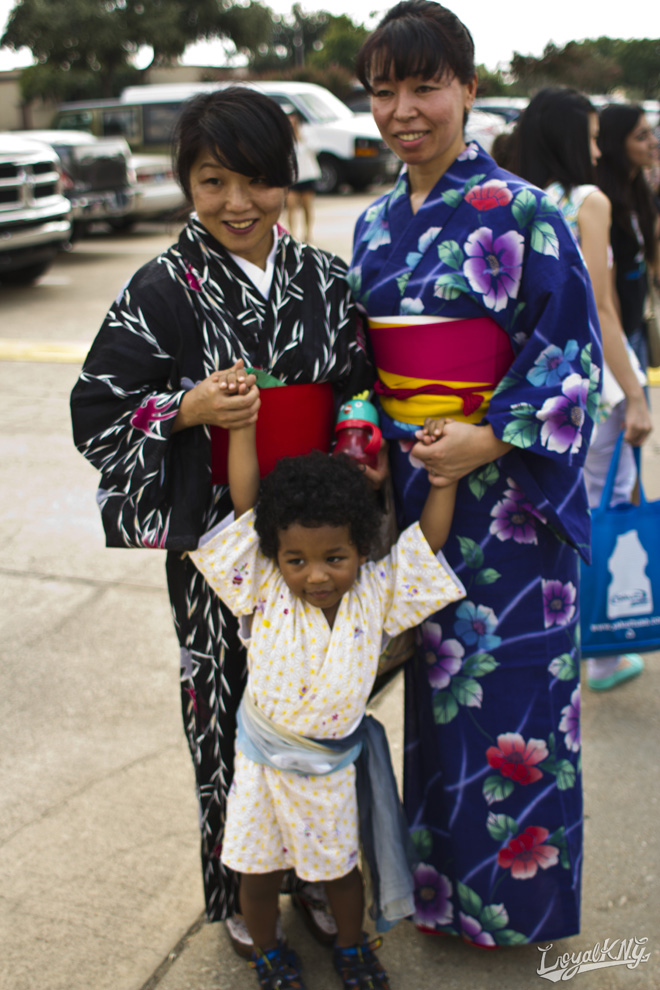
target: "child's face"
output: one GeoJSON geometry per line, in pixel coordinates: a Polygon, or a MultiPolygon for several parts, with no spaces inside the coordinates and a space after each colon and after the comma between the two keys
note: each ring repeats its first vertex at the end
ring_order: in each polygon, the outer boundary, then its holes
{"type": "Polygon", "coordinates": [[[349,590],[357,578],[359,567],[367,558],[360,554],[351,539],[349,527],[324,525],[316,527],[308,527],[295,523],[278,533],[279,544],[277,562],[285,582],[290,590],[298,597],[323,611],[332,626],[341,597],[349,590]]]}

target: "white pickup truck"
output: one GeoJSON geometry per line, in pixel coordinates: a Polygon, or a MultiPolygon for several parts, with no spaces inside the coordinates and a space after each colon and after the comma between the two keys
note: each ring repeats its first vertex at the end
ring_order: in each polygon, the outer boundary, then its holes
{"type": "Polygon", "coordinates": [[[0,133],[0,282],[11,284],[29,284],[45,272],[59,251],[69,242],[71,235],[71,204],[61,191],[60,164],[58,157],[51,147],[7,133],[0,133]]]}

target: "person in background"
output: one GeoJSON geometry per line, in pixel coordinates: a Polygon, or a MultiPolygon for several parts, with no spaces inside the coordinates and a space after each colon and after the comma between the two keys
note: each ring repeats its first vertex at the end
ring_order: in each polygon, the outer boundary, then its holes
{"type": "MultiPolygon", "coordinates": [[[[300,418],[313,417],[317,402],[337,404],[372,384],[372,370],[346,280],[346,266],[338,257],[294,241],[279,225],[288,187],[297,179],[293,137],[288,118],[273,100],[251,89],[234,87],[198,96],[185,105],[178,122],[174,161],[177,177],[194,211],[175,244],[135,273],[111,307],[89,353],[71,399],[74,440],[79,450],[102,473],[98,498],[108,546],[166,550],[168,587],[180,653],[183,722],[196,774],[207,920],[225,921],[233,945],[243,956],[251,954],[251,939],[238,913],[236,876],[221,863],[226,800],[233,773],[235,716],[246,678],[246,658],[234,616],[213,593],[184,551],[196,549],[199,538],[232,509],[225,475],[212,473],[215,427],[226,428],[253,423],[260,402],[254,374],[244,369],[259,367],[286,384],[315,385],[305,391],[311,407],[298,410],[300,418]],[[240,360],[246,366],[229,387],[224,374],[240,360]]],[[[295,433],[295,421],[278,424],[281,435],[295,433]]]]}
{"type": "MultiPolygon", "coordinates": [[[[547,87],[536,94],[519,120],[515,132],[515,160],[514,171],[545,190],[559,206],[581,248],[591,280],[598,312],[604,354],[603,384],[597,424],[585,461],[585,478],[590,507],[599,506],[609,466],[619,434],[624,430],[624,441],[615,482],[613,502],[630,502],[637,475],[632,446],[641,446],[652,430],[651,418],[643,387],[646,379],[622,329],[613,295],[609,236],[611,220],[610,201],[594,183],[596,163],[600,156],[598,141],[599,120],[596,110],[585,96],[573,89],[547,87]]],[[[609,689],[639,674],[643,668],[643,658],[637,654],[587,658],[588,685],[595,690],[609,689]]]]}
{"type": "Polygon", "coordinates": [[[567,937],[579,932],[582,849],[582,799],[579,758],[580,732],[578,554],[589,560],[590,521],[582,470],[600,387],[600,333],[589,277],[578,248],[556,205],[540,190],[501,168],[475,143],[466,144],[463,128],[476,94],[474,47],[469,31],[449,9],[431,0],[409,0],[392,8],[362,47],[355,64],[383,139],[404,164],[394,188],[373,203],[357,222],[349,279],[357,301],[366,309],[377,370],[381,430],[389,441],[390,463],[401,527],[418,519],[429,487],[458,483],[454,521],[443,553],[467,589],[467,598],[421,624],[416,656],[405,665],[404,804],[422,863],[416,873],[416,926],[425,933],[458,935],[475,946],[491,947],[567,937]],[[418,442],[417,431],[427,416],[446,417],[441,437],[428,445],[418,442]]]}
{"type": "Polygon", "coordinates": [[[643,170],[652,167],[658,143],[641,106],[629,104],[612,104],[602,109],[599,119],[600,125],[598,141],[601,154],[597,164],[597,183],[610,200],[612,209],[611,242],[613,254],[615,294],[622,326],[645,372],[648,366],[648,349],[644,320],[649,276],[658,275],[658,212],[643,170]]]}
{"type": "Polygon", "coordinates": [[[298,210],[302,216],[302,222],[300,239],[307,243],[311,243],[314,214],[315,190],[316,181],[321,178],[321,170],[315,153],[303,131],[300,115],[292,111],[288,114],[294,134],[298,173],[298,180],[290,187],[287,198],[287,219],[289,231],[292,236],[296,236],[298,210]]]}

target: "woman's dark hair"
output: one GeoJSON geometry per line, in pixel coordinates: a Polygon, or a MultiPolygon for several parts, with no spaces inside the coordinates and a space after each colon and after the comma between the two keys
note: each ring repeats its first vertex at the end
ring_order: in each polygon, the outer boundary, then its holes
{"type": "Polygon", "coordinates": [[[351,538],[360,555],[367,555],[374,545],[380,525],[380,512],[373,492],[363,473],[355,462],[344,456],[332,457],[319,451],[313,451],[307,455],[280,459],[272,471],[262,480],[255,516],[255,529],[259,538],[261,549],[265,556],[276,559],[279,547],[278,533],[295,523],[312,528],[325,525],[334,526],[348,526],[351,538]]]}
{"type": "Polygon", "coordinates": [[[635,128],[644,112],[642,107],[632,104],[611,104],[600,112],[599,146],[602,154],[596,168],[598,184],[611,201],[613,221],[625,231],[635,237],[630,213],[636,213],[644,242],[646,258],[651,264],[654,260],[656,249],[654,226],[656,212],[651,191],[641,168],[631,177],[631,165],[625,149],[625,140],[635,128]]]}
{"type": "Polygon", "coordinates": [[[474,45],[471,34],[455,14],[442,5],[431,0],[403,0],[388,12],[361,48],[356,61],[356,75],[369,94],[373,92],[371,84],[374,78],[389,78],[393,68],[394,77],[400,81],[411,76],[419,76],[425,79],[440,78],[447,74],[457,77],[462,84],[468,84],[475,76],[474,45]]]}
{"type": "Polygon", "coordinates": [[[596,182],[596,174],[591,158],[589,132],[589,117],[597,112],[588,98],[573,88],[549,87],[541,90],[534,96],[518,120],[514,133],[512,170],[533,184],[543,189],[552,181],[560,182],[567,193],[572,187],[596,182]]]}
{"type": "Polygon", "coordinates": [[[291,125],[285,113],[273,99],[257,91],[246,87],[233,86],[195,96],[185,103],[175,127],[173,161],[175,174],[187,198],[191,201],[190,170],[202,151],[208,150],[222,166],[243,175],[264,179],[272,186],[287,187],[297,180],[297,167],[291,125]]]}

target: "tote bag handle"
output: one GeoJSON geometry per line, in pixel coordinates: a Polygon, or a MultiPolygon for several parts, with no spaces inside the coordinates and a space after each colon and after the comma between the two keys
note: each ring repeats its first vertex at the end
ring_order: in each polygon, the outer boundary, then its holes
{"type": "MultiPolygon", "coordinates": [[[[624,433],[621,431],[618,437],[613,452],[604,487],[602,493],[599,509],[604,512],[610,505],[622,446],[624,433]]],[[[646,498],[643,489],[641,478],[641,450],[639,446],[635,446],[633,450],[637,472],[638,485],[640,501],[640,505],[646,504],[646,498]]]]}

